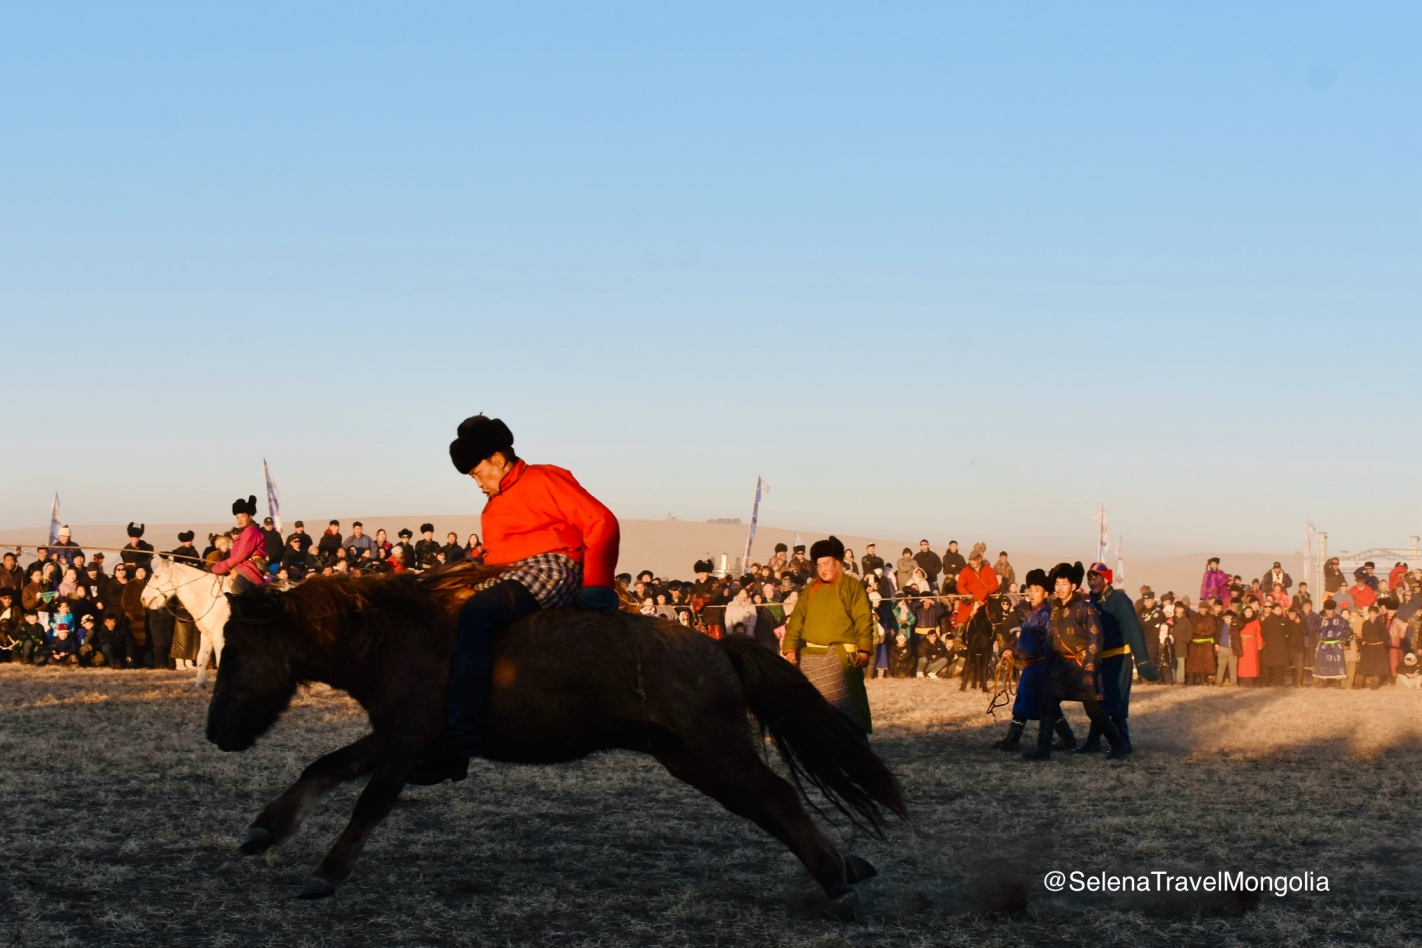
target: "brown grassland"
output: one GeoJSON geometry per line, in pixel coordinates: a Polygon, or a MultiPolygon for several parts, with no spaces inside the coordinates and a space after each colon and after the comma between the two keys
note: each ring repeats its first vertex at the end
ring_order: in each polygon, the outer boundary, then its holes
{"type": "Polygon", "coordinates": [[[619,752],[560,766],[477,765],[458,787],[412,788],[369,844],[352,878],[334,899],[311,904],[293,896],[348,816],[357,787],[338,790],[287,845],[252,860],[235,848],[248,821],[314,757],[363,733],[363,717],[353,702],[323,686],[304,691],[271,733],[246,754],[224,755],[202,740],[206,695],[191,693],[184,673],[32,669],[0,664],[0,945],[806,945],[1422,945],[1422,796],[1422,694],[1400,688],[1343,692],[1142,687],[1132,715],[1138,757],[1124,763],[1067,755],[1033,765],[989,748],[1004,726],[984,715],[984,697],[959,693],[956,682],[897,680],[871,683],[877,748],[904,783],[912,820],[892,825],[883,841],[836,829],[851,849],[874,862],[882,874],[862,887],[861,922],[846,926],[820,919],[818,891],[800,865],[775,841],[669,776],[650,758],[619,752]],[[1050,894],[1041,879],[1051,869],[1122,873],[1243,871],[1266,874],[1312,871],[1329,877],[1331,892],[1250,899],[1195,896],[1050,894]]]}

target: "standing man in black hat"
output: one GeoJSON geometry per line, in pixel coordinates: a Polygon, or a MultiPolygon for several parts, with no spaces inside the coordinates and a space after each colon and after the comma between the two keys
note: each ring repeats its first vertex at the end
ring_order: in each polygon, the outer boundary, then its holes
{"type": "Polygon", "coordinates": [[[136,567],[141,566],[151,572],[151,564],[154,547],[141,539],[145,531],[145,525],[129,522],[127,532],[129,539],[126,546],[120,553],[122,563],[130,568],[130,576],[136,567]]]}
{"type": "Polygon", "coordinates": [[[834,707],[856,724],[866,735],[872,732],[872,720],[865,690],[863,669],[869,665],[874,645],[874,621],[869,599],[863,583],[853,576],[846,576],[843,564],[844,546],[835,536],[813,543],[811,550],[816,576],[801,593],[787,624],[781,648],[785,658],[796,665],[834,707]]]}
{"type": "Polygon", "coordinates": [[[1081,701],[1093,727],[1099,728],[1111,745],[1110,759],[1128,756],[1130,751],[1116,726],[1102,709],[1098,689],[1098,666],[1102,640],[1101,624],[1097,610],[1078,588],[1086,572],[1082,563],[1059,563],[1047,576],[1056,594],[1048,621],[1045,698],[1036,748],[1022,755],[1029,760],[1045,760],[1051,757],[1053,725],[1061,713],[1060,708],[1062,701],[1081,701]]]}
{"type": "Polygon", "coordinates": [[[279,564],[282,558],[285,544],[279,531],[275,529],[273,517],[269,516],[263,519],[261,530],[266,554],[270,570],[270,564],[279,564]]]}
{"type": "Polygon", "coordinates": [[[420,528],[422,539],[415,543],[415,563],[420,570],[431,569],[439,564],[437,555],[443,547],[434,539],[434,525],[430,523],[423,523],[420,528]]]}
{"type": "MultiPolygon", "coordinates": [[[[1090,598],[1099,613],[1103,637],[1100,661],[1099,689],[1105,714],[1117,725],[1128,752],[1131,748],[1128,724],[1130,694],[1135,668],[1148,681],[1158,681],[1161,676],[1149,656],[1144,632],[1134,605],[1127,594],[1113,587],[1113,571],[1102,562],[1091,565],[1088,575],[1090,598]]],[[[1100,749],[1101,730],[1093,724],[1086,742],[1077,750],[1091,753],[1100,749]]]]}
{"type": "Polygon", "coordinates": [[[402,562],[407,569],[418,569],[418,562],[414,544],[410,542],[414,533],[408,528],[402,528],[397,535],[398,542],[392,547],[392,552],[397,549],[400,551],[402,562]]]}

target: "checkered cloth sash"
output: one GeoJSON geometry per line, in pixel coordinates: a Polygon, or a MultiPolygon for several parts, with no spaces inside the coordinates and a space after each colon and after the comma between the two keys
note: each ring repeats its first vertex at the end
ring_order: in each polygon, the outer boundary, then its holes
{"type": "Polygon", "coordinates": [[[855,715],[852,698],[838,651],[837,646],[825,651],[802,650],[799,657],[800,670],[831,705],[841,712],[852,717],[855,715]]]}
{"type": "Polygon", "coordinates": [[[502,574],[475,587],[476,593],[499,582],[512,580],[524,585],[543,608],[554,608],[572,605],[578,598],[582,585],[582,566],[564,553],[547,553],[533,556],[509,565],[502,574]]]}

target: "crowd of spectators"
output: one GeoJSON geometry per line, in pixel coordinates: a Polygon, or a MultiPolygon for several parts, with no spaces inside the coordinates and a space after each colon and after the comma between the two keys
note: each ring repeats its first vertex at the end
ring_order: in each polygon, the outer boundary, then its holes
{"type": "MultiPolygon", "coordinates": [[[[1141,587],[1136,604],[1151,660],[1163,671],[1161,684],[1187,685],[1379,687],[1386,684],[1422,685],[1415,645],[1422,627],[1422,570],[1398,562],[1384,578],[1370,562],[1347,578],[1333,559],[1324,565],[1324,601],[1316,603],[1306,583],[1295,583],[1279,564],[1252,581],[1224,572],[1214,557],[1207,564],[1198,598],[1141,587]]],[[[0,661],[116,667],[182,667],[195,661],[197,645],[190,619],[175,602],[162,609],[146,609],[140,598],[155,554],[208,569],[231,548],[232,533],[209,534],[205,548],[196,547],[191,530],[179,534],[177,547],[159,554],[142,537],[144,528],[129,524],[129,541],[108,572],[103,551],[88,556],[65,529],[23,567],[19,547],[0,560],[0,661]]],[[[964,678],[970,666],[967,625],[973,611],[994,600],[991,663],[1011,648],[1025,607],[1007,551],[989,563],[984,543],[964,555],[954,540],[939,554],[926,539],[887,562],[871,543],[860,556],[846,549],[844,569],[865,584],[876,621],[875,677],[964,678]]],[[[748,562],[738,575],[718,573],[709,559],[693,564],[694,580],[664,579],[647,570],[618,576],[619,590],[627,610],[663,617],[713,637],[745,635],[778,650],[785,624],[814,569],[803,546],[781,543],[766,562],[748,562]]],[[[296,583],[313,576],[352,572],[401,572],[484,558],[478,535],[446,534],[440,543],[432,523],[398,531],[393,543],[382,528],[369,535],[357,520],[346,535],[335,519],[316,537],[299,520],[284,538],[268,517],[262,526],[266,567],[273,582],[296,583]]]]}
{"type": "MultiPolygon", "coordinates": [[[[184,667],[196,661],[198,644],[191,618],[175,600],[160,609],[146,609],[141,599],[155,554],[207,570],[225,557],[233,543],[233,530],[209,535],[205,547],[196,547],[192,530],[178,533],[176,547],[161,553],[143,539],[144,526],[129,524],[129,540],[109,570],[103,550],[88,555],[63,526],[55,542],[35,549],[35,559],[21,566],[24,548],[14,548],[0,556],[0,660],[40,665],[52,664],[115,668],[184,667]]],[[[292,532],[284,538],[268,517],[262,525],[266,567],[273,582],[298,583],[312,576],[354,572],[400,572],[484,557],[478,536],[471,534],[463,544],[454,532],[437,542],[433,524],[421,524],[421,540],[404,528],[392,544],[383,529],[367,535],[361,522],[354,522],[345,536],[338,521],[332,520],[318,538],[308,534],[302,521],[296,521],[292,532]]]]}

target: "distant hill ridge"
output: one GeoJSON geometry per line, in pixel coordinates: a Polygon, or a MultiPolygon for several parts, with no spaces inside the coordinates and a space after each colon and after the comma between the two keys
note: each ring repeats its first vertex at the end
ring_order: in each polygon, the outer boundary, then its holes
{"type": "MultiPolygon", "coordinates": [[[[634,573],[646,568],[665,578],[690,578],[692,563],[709,555],[719,566],[723,553],[733,568],[744,552],[748,525],[719,522],[623,519],[619,571],[634,573]]],[[[1135,598],[1139,585],[1150,584],[1158,594],[1170,590],[1196,598],[1206,558],[1220,554],[1225,569],[1248,580],[1261,575],[1278,559],[1297,582],[1301,580],[1302,554],[1232,553],[1212,551],[1171,557],[1127,560],[1127,581],[1118,584],[1135,598]]],[[[384,527],[392,540],[402,527],[417,531],[422,522],[433,522],[440,540],[452,529],[463,541],[481,529],[479,515],[420,514],[339,516],[343,535],[349,535],[351,523],[359,519],[369,535],[384,527]]],[[[1089,561],[1095,550],[1031,552],[1015,550],[1011,544],[989,539],[989,558],[994,561],[999,549],[1007,549],[1019,580],[1032,567],[1046,567],[1063,560],[1089,561]]],[[[200,546],[208,534],[231,528],[231,521],[199,523],[148,523],[144,538],[160,550],[177,546],[177,532],[194,529],[200,546]]],[[[77,543],[117,548],[127,543],[126,524],[70,524],[77,543]]],[[[905,546],[917,551],[917,540],[837,534],[859,558],[870,541],[877,544],[877,553],[891,565],[905,546]]],[[[792,545],[797,530],[761,525],[758,529],[750,560],[764,563],[778,541],[792,545]]],[[[47,540],[47,527],[0,531],[0,545],[31,544],[47,540]]],[[[319,536],[332,516],[293,518],[284,522],[284,531],[289,534],[295,519],[303,519],[308,533],[319,536]]],[[[802,529],[798,533],[807,545],[826,534],[802,529]]],[[[963,553],[982,537],[957,537],[963,553]]],[[[943,553],[947,539],[933,541],[935,551],[943,553]]]]}

